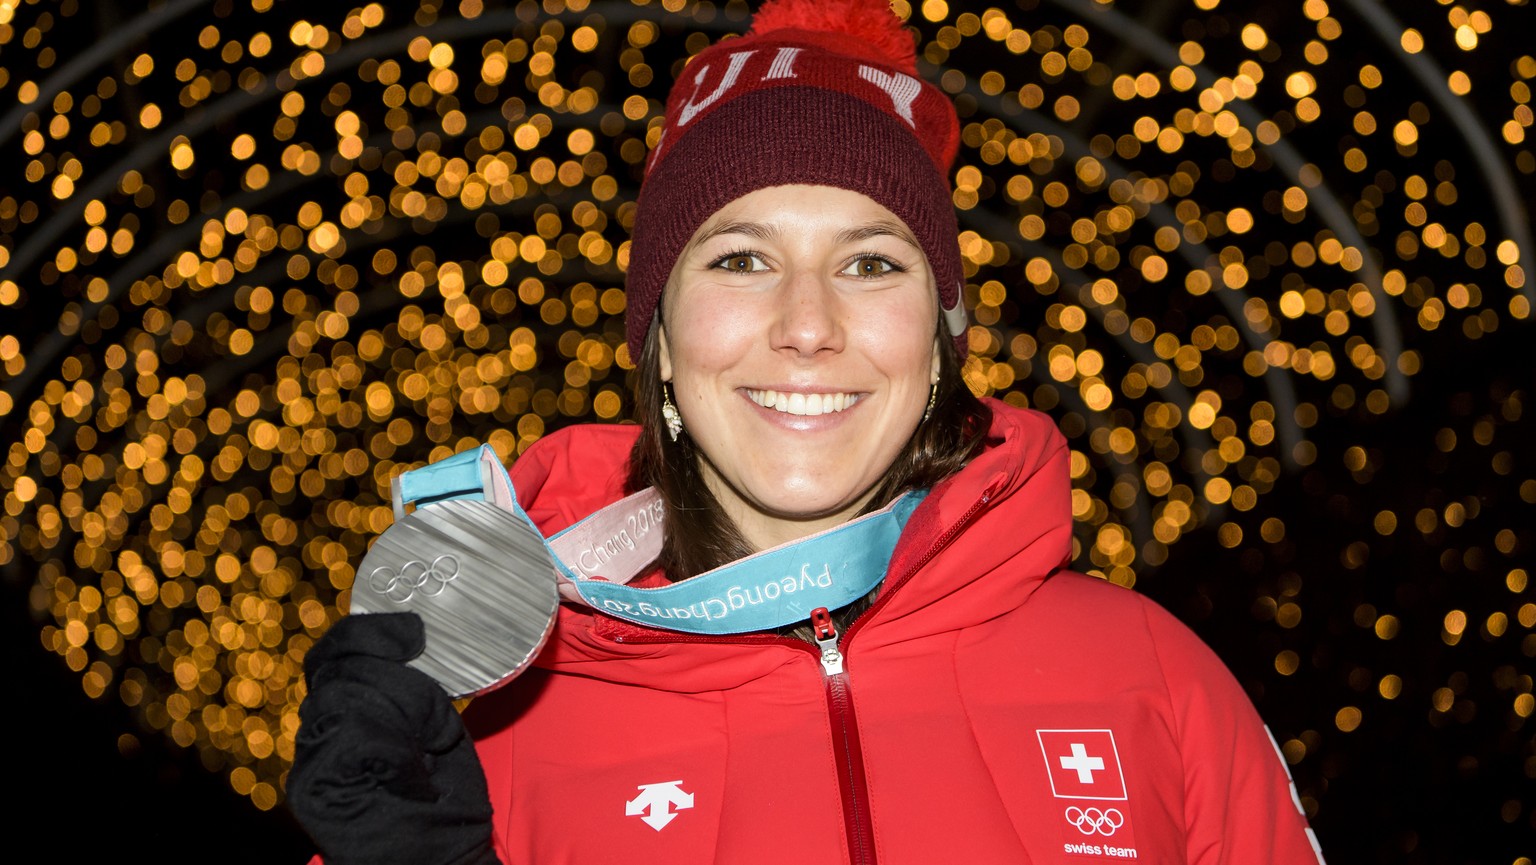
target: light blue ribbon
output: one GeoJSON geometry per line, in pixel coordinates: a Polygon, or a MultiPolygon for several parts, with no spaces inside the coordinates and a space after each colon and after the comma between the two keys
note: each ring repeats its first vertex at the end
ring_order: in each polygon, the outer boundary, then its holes
{"type": "MultiPolygon", "coordinates": [[[[881,510],[801,540],[766,550],[713,570],[664,587],[640,588],[624,585],[653,558],[632,541],[623,524],[626,519],[633,525],[633,511],[613,511],[630,500],[608,507],[543,541],[553,568],[580,600],[598,611],[645,626],[687,633],[718,635],[770,630],[808,620],[815,608],[840,609],[869,593],[884,578],[893,550],[910,515],[927,493],[913,490],[881,510]],[[622,538],[627,544],[609,544],[613,581],[602,579],[603,567],[571,567],[552,546],[573,532],[622,538]]],[[[399,510],[412,501],[421,507],[452,499],[492,500],[532,527],[532,521],[517,502],[508,474],[489,446],[482,446],[406,473],[397,478],[395,507],[399,510]],[[505,484],[504,497],[492,486],[505,484]]]]}

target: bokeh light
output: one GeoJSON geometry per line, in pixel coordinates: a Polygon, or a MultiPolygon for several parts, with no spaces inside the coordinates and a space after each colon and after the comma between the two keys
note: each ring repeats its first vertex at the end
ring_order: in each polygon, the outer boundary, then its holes
{"type": "MultiPolygon", "coordinates": [[[[622,286],[641,165],[659,135],[665,92],[689,56],[748,22],[746,3],[672,0],[276,4],[270,0],[169,3],[131,14],[76,0],[0,4],[0,147],[9,156],[0,212],[0,567],[27,585],[42,644],[63,658],[89,696],[131,706],[145,733],[190,750],[260,810],[276,807],[292,752],[304,652],[346,609],[357,562],[390,520],[389,477],[485,440],[508,460],[560,425],[628,417],[622,286]]],[[[1449,3],[1031,0],[893,3],[919,36],[919,68],[957,101],[963,144],[952,176],[972,324],[965,378],[975,392],[1053,413],[1070,440],[1076,568],[1156,595],[1201,560],[1177,554],[1192,535],[1234,567],[1220,591],[1191,586],[1182,616],[1265,633],[1262,659],[1229,658],[1271,718],[1265,692],[1316,703],[1275,731],[1325,843],[1330,840],[1329,784],[1344,770],[1316,756],[1388,730],[1384,714],[1483,743],[1480,760],[1509,763],[1486,822],[1515,832],[1533,827],[1532,655],[1536,655],[1536,609],[1528,583],[1536,486],[1529,414],[1531,333],[1532,57],[1526,2],[1449,3]],[[1322,514],[1350,538],[1328,538],[1332,572],[1302,574],[1292,563],[1322,514]],[[1496,590],[1396,592],[1384,562],[1428,569],[1427,586],[1479,580],[1496,590]],[[1390,650],[1409,641],[1468,660],[1415,664],[1390,650]],[[1426,404],[1446,417],[1424,431],[1402,419],[1426,404]],[[1521,362],[1491,369],[1468,360],[1485,351],[1521,362]]],[[[1417,836],[1381,841],[1402,855],[1424,855],[1417,836]]]]}

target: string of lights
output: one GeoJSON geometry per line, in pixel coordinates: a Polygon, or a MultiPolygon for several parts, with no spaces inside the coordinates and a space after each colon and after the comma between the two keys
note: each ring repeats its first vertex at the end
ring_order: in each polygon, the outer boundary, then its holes
{"type": "MultiPolygon", "coordinates": [[[[629,417],[623,283],[640,170],[659,135],[666,89],[695,52],[748,24],[741,0],[275,3],[271,0],[178,0],[143,9],[74,0],[2,0],[0,17],[0,395],[0,571],[25,589],[42,646],[59,656],[88,696],[132,709],[124,747],[150,736],[189,751],[258,810],[276,808],[293,751],[305,651],[347,608],[357,562],[390,520],[390,477],[485,441],[508,461],[558,426],[629,417]]],[[[1249,686],[1275,731],[1325,846],[1342,835],[1354,763],[1332,758],[1375,729],[1422,737],[1500,773],[1481,811],[1496,861],[1529,864],[1534,820],[1531,656],[1536,655],[1536,604],[1528,587],[1536,473],[1530,454],[1531,227],[1532,12],[1524,0],[1298,0],[1278,5],[1229,0],[893,2],[917,36],[920,71],[955,98],[963,130],[953,181],[972,327],[965,377],[973,392],[1052,413],[1072,443],[1074,567],[1160,598],[1203,630],[1249,686]],[[1189,578],[1214,562],[1228,573],[1189,578]]],[[[1390,833],[1370,855],[1443,861],[1430,835],[1390,833]]]]}

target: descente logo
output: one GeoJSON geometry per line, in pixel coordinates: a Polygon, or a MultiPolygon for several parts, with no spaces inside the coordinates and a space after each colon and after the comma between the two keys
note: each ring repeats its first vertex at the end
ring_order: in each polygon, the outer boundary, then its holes
{"type": "Polygon", "coordinates": [[[640,816],[641,820],[659,833],[678,816],[677,811],[694,808],[694,795],[681,790],[682,780],[638,785],[639,795],[625,803],[625,816],[640,816]]]}

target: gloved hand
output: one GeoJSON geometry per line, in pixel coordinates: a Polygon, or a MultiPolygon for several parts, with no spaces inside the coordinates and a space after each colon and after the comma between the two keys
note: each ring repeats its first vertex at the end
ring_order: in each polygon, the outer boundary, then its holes
{"type": "Polygon", "coordinates": [[[347,615],[313,646],[303,662],[309,693],[301,706],[294,761],[287,784],[289,808],[319,847],[327,865],[492,865],[499,862],[492,849],[491,808],[481,765],[463,725],[444,689],[427,675],[405,664],[425,648],[424,625],[415,613],[347,615]]]}

